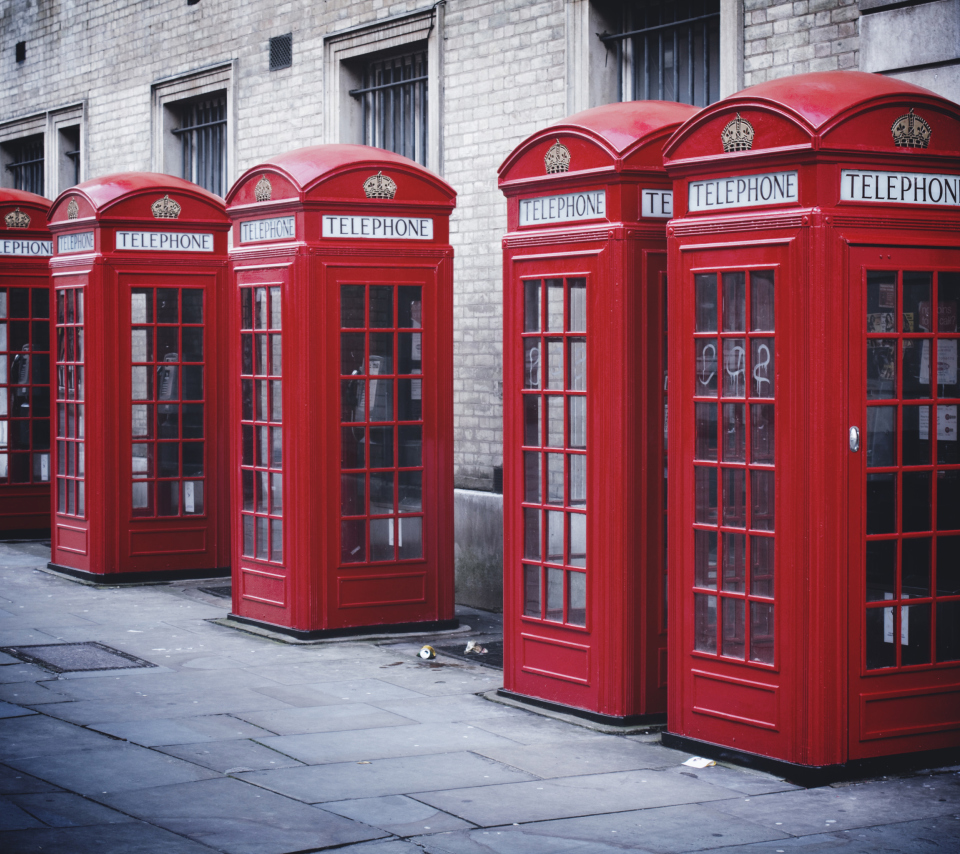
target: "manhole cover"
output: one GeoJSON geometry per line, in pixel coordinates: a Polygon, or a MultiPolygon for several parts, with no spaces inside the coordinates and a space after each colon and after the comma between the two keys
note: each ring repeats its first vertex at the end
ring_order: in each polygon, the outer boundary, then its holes
{"type": "Polygon", "coordinates": [[[199,587],[200,590],[214,596],[225,598],[231,598],[232,594],[232,590],[231,585],[222,585],[220,586],[199,587]]]}
{"type": "Polygon", "coordinates": [[[156,667],[156,665],[131,655],[96,642],[4,647],[0,650],[24,662],[35,664],[58,673],[156,667]]]}
{"type": "Polygon", "coordinates": [[[499,641],[482,641],[481,645],[487,650],[486,654],[465,653],[465,643],[454,645],[435,645],[436,650],[445,654],[462,660],[484,665],[503,670],[503,640],[499,641]]]}

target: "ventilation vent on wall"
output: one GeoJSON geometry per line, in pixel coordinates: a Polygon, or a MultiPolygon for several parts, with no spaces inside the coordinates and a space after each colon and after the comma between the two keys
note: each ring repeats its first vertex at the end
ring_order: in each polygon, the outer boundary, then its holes
{"type": "Polygon", "coordinates": [[[270,50],[269,67],[271,71],[286,68],[292,66],[292,33],[270,38],[270,50]]]}

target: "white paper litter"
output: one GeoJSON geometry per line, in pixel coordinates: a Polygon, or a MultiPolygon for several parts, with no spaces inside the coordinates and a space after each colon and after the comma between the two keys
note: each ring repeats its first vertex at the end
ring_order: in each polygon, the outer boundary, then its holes
{"type": "Polygon", "coordinates": [[[683,763],[681,763],[685,766],[696,768],[704,768],[717,765],[715,761],[701,757],[692,757],[683,763]]]}

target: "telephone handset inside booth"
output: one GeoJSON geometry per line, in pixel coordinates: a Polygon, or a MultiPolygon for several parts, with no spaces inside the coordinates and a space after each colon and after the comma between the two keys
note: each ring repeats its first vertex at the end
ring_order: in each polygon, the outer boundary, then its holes
{"type": "Polygon", "coordinates": [[[29,351],[31,346],[27,343],[22,345],[22,352],[15,355],[11,365],[10,384],[16,387],[12,388],[13,398],[13,410],[11,414],[15,417],[27,417],[30,413],[30,391],[29,387],[30,359],[29,351]]]}

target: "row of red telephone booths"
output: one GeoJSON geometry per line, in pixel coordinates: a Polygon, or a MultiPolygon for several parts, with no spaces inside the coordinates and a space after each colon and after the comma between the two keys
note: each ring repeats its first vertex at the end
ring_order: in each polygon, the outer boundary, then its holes
{"type": "MultiPolygon", "coordinates": [[[[509,217],[504,244],[504,694],[612,723],[666,722],[665,743],[787,771],[794,780],[818,782],[893,756],[939,756],[960,746],[960,444],[957,437],[960,258],[960,107],[911,84],[855,72],[807,74],[753,87],[702,110],[672,103],[636,102],[591,109],[527,138],[499,169],[509,217]]],[[[233,618],[307,637],[457,625],[453,612],[451,187],[404,158],[360,146],[322,146],[282,155],[248,171],[221,200],[170,176],[128,174],[87,182],[48,202],[8,194],[0,298],[0,356],[9,362],[0,428],[0,474],[6,527],[43,528],[51,501],[53,567],[117,582],[233,570],[233,618]]]]}

